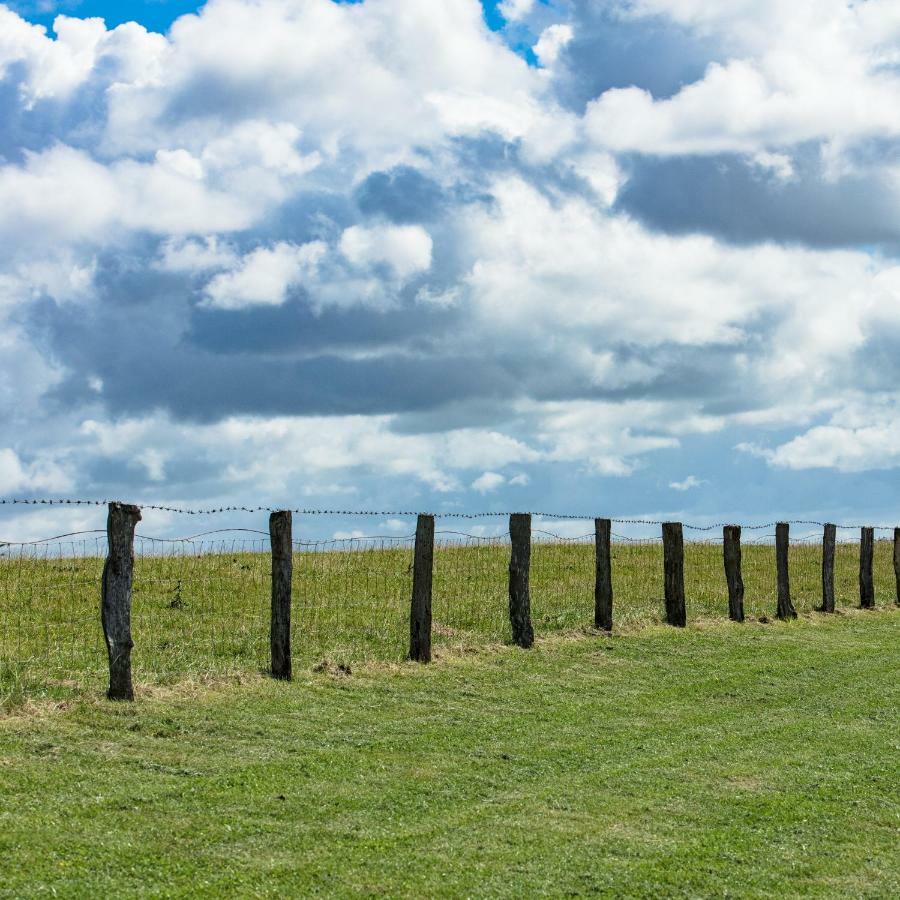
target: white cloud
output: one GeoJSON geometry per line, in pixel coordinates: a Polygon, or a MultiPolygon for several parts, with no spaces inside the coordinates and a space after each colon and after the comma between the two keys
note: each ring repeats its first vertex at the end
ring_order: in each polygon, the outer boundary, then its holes
{"type": "Polygon", "coordinates": [[[164,243],[158,264],[161,269],[171,272],[201,273],[216,269],[235,268],[238,263],[238,258],[233,248],[214,235],[201,239],[183,239],[171,238],[164,243]]]}
{"type": "Polygon", "coordinates": [[[780,182],[787,182],[793,180],[796,175],[792,158],[788,154],[780,153],[772,153],[764,151],[760,151],[750,156],[752,163],[761,170],[771,172],[780,182]]]}
{"type": "Polygon", "coordinates": [[[674,481],[669,483],[669,488],[676,491],[685,492],[701,486],[706,483],[704,480],[698,479],[695,475],[690,475],[681,481],[674,481]]]}
{"type": "Polygon", "coordinates": [[[507,483],[511,486],[528,486],[530,483],[530,479],[527,474],[521,473],[509,479],[507,483]]]}
{"type": "Polygon", "coordinates": [[[507,21],[516,22],[526,18],[531,12],[535,4],[535,0],[502,0],[498,7],[499,12],[507,21]]]}
{"type": "Polygon", "coordinates": [[[747,451],[763,457],[774,467],[797,470],[821,468],[832,468],[844,472],[859,472],[875,469],[891,469],[900,467],[900,399],[895,395],[880,398],[870,397],[850,400],[833,413],[827,424],[814,427],[772,450],[753,446],[741,447],[747,451]]]}
{"type": "Polygon", "coordinates": [[[256,198],[245,203],[242,199],[209,187],[195,176],[186,155],[164,156],[152,164],[123,160],[108,167],[96,162],[81,150],[59,145],[39,153],[26,153],[24,164],[0,166],[0,236],[6,237],[6,250],[24,245],[33,250],[35,246],[58,248],[61,241],[75,245],[120,240],[131,230],[168,234],[238,230],[251,224],[262,210],[256,198]]]}
{"type": "Polygon", "coordinates": [[[883,64],[898,40],[895,6],[888,0],[855,4],[840,0],[818,0],[806,3],[701,3],[694,0],[646,0],[631,7],[630,15],[666,15],[706,36],[717,35],[734,56],[710,65],[703,77],[667,99],[654,99],[649,92],[633,87],[611,89],[588,105],[586,128],[595,144],[621,151],[672,154],[739,152],[757,154],[816,140],[841,140],[845,146],[855,141],[900,135],[900,75],[894,66],[883,64]]]}
{"type": "Polygon", "coordinates": [[[256,118],[293,124],[326,160],[352,155],[362,173],[410,158],[412,148],[434,147],[444,140],[448,126],[461,135],[496,129],[527,142],[559,127],[553,124],[568,118],[551,99],[549,84],[486,29],[480,4],[472,0],[442,0],[441,4],[390,0],[355,5],[337,4],[327,0],[249,2],[245,0],[217,0],[175,23],[168,38],[165,69],[157,78],[117,84],[110,94],[109,144],[121,150],[138,151],[165,133],[190,149],[189,141],[204,142],[213,137],[216,123],[209,118],[209,105],[218,105],[224,118],[252,109],[256,118]],[[167,122],[168,98],[178,96],[187,114],[181,124],[167,122]],[[203,84],[228,84],[228,98],[200,96],[203,84]],[[197,103],[197,115],[191,116],[190,102],[197,103]]]}
{"type": "Polygon", "coordinates": [[[132,21],[108,32],[101,18],[81,19],[58,15],[54,22],[55,40],[48,37],[43,27],[27,23],[4,5],[0,5],[0,76],[4,75],[12,64],[23,65],[27,75],[20,89],[27,107],[32,108],[36,102],[49,98],[65,99],[90,78],[96,67],[102,66],[108,78],[113,81],[120,79],[135,83],[144,83],[158,76],[168,47],[164,36],[149,32],[132,21]]]}
{"type": "Polygon", "coordinates": [[[459,474],[535,461],[540,454],[528,445],[509,436],[484,429],[466,428],[431,434],[406,434],[391,430],[396,418],[389,416],[302,417],[230,417],[209,426],[176,422],[161,414],[112,422],[90,419],[81,424],[80,435],[83,442],[77,453],[96,455],[103,459],[129,461],[139,454],[150,477],[162,466],[173,467],[180,463],[201,461],[220,474],[230,490],[248,489],[270,495],[281,492],[297,477],[304,480],[341,472],[352,478],[365,471],[384,478],[412,479],[440,493],[460,490],[459,474]]]}
{"type": "Polygon", "coordinates": [[[534,52],[542,66],[548,67],[553,65],[557,60],[561,51],[574,39],[574,32],[571,26],[564,24],[554,24],[544,30],[534,48],[534,52]]]}
{"type": "Polygon", "coordinates": [[[506,479],[503,475],[492,472],[485,472],[471,483],[471,488],[478,493],[485,494],[494,492],[506,483],[506,479]]]}
{"type": "Polygon", "coordinates": [[[353,226],[343,231],[339,246],[344,257],[354,265],[364,267],[379,263],[388,265],[400,281],[430,269],[432,257],[432,239],[422,226],[386,226],[367,227],[353,226]]]}
{"type": "Polygon", "coordinates": [[[313,242],[301,245],[280,242],[269,248],[260,248],[248,254],[230,271],[216,275],[205,288],[205,305],[216,308],[235,310],[257,305],[279,305],[285,302],[288,290],[308,278],[314,278],[319,264],[327,252],[327,246],[321,242],[313,242]]]}
{"type": "Polygon", "coordinates": [[[65,490],[71,485],[72,479],[60,465],[51,459],[38,459],[27,465],[23,463],[18,454],[11,448],[0,448],[0,494],[8,497],[16,492],[27,491],[44,491],[65,490]]]}

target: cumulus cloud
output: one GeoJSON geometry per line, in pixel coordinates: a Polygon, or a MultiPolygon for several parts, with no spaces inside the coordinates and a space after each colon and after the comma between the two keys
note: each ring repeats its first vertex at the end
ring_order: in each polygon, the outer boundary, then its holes
{"type": "Polygon", "coordinates": [[[205,288],[205,303],[210,307],[228,310],[235,310],[258,305],[279,305],[284,303],[289,289],[302,282],[304,278],[314,277],[318,266],[327,251],[326,245],[319,241],[297,246],[282,241],[269,248],[260,248],[248,254],[231,270],[215,276],[205,288]]]}
{"type": "Polygon", "coordinates": [[[71,479],[61,466],[49,459],[39,459],[26,465],[13,448],[0,448],[0,494],[8,495],[23,491],[52,491],[65,490],[71,485],[71,479]]]}
{"type": "Polygon", "coordinates": [[[471,483],[472,490],[482,494],[486,494],[494,492],[499,488],[506,483],[506,479],[503,475],[493,472],[485,472],[471,483]]]}
{"type": "Polygon", "coordinates": [[[742,445],[741,449],[765,459],[775,467],[796,470],[826,468],[846,472],[861,472],[874,469],[891,469],[900,467],[900,400],[895,396],[883,396],[879,398],[858,398],[850,400],[833,413],[827,423],[813,427],[773,449],[753,444],[742,445]]]}
{"type": "Polygon", "coordinates": [[[420,226],[380,226],[369,228],[361,226],[353,226],[344,231],[340,240],[340,252],[354,265],[362,267],[385,263],[399,279],[404,280],[418,273],[426,271],[431,265],[433,244],[430,235],[420,226]]]}
{"type": "Polygon", "coordinates": [[[535,0],[502,0],[498,7],[500,14],[508,21],[515,22],[525,18],[532,10],[535,4],[535,0]]]}
{"type": "Polygon", "coordinates": [[[543,31],[534,47],[534,51],[538,59],[543,66],[551,66],[555,63],[564,47],[572,41],[574,34],[572,27],[565,24],[556,24],[550,26],[543,31]]]}
{"type": "Polygon", "coordinates": [[[615,150],[662,154],[720,153],[724,151],[762,153],[815,140],[848,143],[900,135],[900,123],[894,112],[900,101],[900,78],[894,65],[884,65],[895,54],[898,35],[895,12],[889,0],[875,0],[862,4],[831,0],[802,4],[704,4],[674,0],[649,0],[632,6],[630,16],[665,16],[693,29],[718,35],[734,57],[710,63],[702,78],[685,86],[670,98],[655,98],[648,90],[630,86],[608,90],[589,105],[585,126],[595,143],[615,150]]]}

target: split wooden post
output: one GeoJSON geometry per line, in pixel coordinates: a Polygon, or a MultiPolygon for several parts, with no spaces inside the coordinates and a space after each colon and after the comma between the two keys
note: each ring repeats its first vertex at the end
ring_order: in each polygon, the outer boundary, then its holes
{"type": "Polygon", "coordinates": [[[836,525],[827,522],[824,526],[822,557],[822,605],[820,610],[825,613],[835,613],[834,572],[836,541],[836,525]]]}
{"type": "Polygon", "coordinates": [[[686,610],[684,580],[684,552],[682,523],[663,523],[662,529],[664,552],[664,576],[666,619],[668,624],[678,627],[686,627],[686,610]]]}
{"type": "Polygon", "coordinates": [[[900,527],[894,529],[893,559],[896,585],[896,605],[900,607],[900,527]]]}
{"type": "Polygon", "coordinates": [[[742,577],[741,525],[724,526],[723,533],[724,565],[726,579],[728,588],[729,606],[729,618],[736,622],[743,622],[745,618],[744,611],[744,585],[742,577]]]}
{"type": "Polygon", "coordinates": [[[435,524],[434,515],[418,515],[414,554],[410,625],[410,640],[409,659],[415,661],[428,664],[432,657],[432,605],[434,538],[435,524]]]}
{"type": "Polygon", "coordinates": [[[509,568],[509,612],[513,641],[521,647],[527,649],[533,646],[534,636],[530,614],[530,590],[531,514],[511,514],[509,524],[511,543],[511,558],[509,568]]]}
{"type": "Polygon", "coordinates": [[[860,564],[859,573],[860,607],[864,609],[875,609],[875,593],[873,567],[874,561],[874,528],[864,526],[861,530],[860,545],[860,564]]]}
{"type": "Polygon", "coordinates": [[[272,563],[271,614],[270,641],[272,677],[279,680],[290,681],[292,677],[291,634],[291,603],[293,560],[292,517],[291,511],[279,511],[271,513],[269,523],[272,563]]]}
{"type": "Polygon", "coordinates": [[[784,620],[798,617],[796,611],[792,603],[790,593],[789,566],[789,523],[776,523],[776,560],[777,582],[777,618],[784,620]]]}
{"type": "Polygon", "coordinates": [[[131,617],[134,559],[134,536],[136,525],[142,519],[140,509],[136,506],[114,502],[109,504],[107,525],[108,551],[102,575],[101,598],[101,616],[104,635],[108,652],[109,676],[108,699],[130,701],[134,699],[131,665],[131,652],[134,645],[131,633],[131,617]]]}
{"type": "Polygon", "coordinates": [[[611,568],[611,520],[598,518],[595,521],[595,611],[594,624],[597,629],[611,631],[613,626],[613,590],[611,568]]]}

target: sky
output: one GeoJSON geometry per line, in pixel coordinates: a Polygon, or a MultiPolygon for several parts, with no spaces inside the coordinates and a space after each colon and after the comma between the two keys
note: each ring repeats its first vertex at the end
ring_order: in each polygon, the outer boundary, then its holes
{"type": "MultiPolygon", "coordinates": [[[[894,0],[740,0],[712,3],[695,0],[453,0],[234,0],[130,2],[16,0],[0,8],[0,498],[84,497],[191,506],[243,505],[448,512],[519,510],[745,524],[791,518],[892,524],[900,519],[900,8],[894,0]]],[[[97,525],[97,512],[0,507],[0,539],[20,539],[97,525]]],[[[410,520],[387,517],[366,527],[405,532],[410,520]]],[[[172,534],[184,524],[159,513],[152,528],[172,534]]],[[[330,520],[303,525],[311,531],[358,527],[330,520]]]]}

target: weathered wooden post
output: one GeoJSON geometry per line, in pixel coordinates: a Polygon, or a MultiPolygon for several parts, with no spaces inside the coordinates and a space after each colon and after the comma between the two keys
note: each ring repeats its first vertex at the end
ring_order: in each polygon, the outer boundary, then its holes
{"type": "Polygon", "coordinates": [[[291,603],[293,560],[292,517],[291,511],[277,511],[270,515],[269,525],[271,546],[272,566],[270,645],[271,655],[271,674],[273,678],[288,681],[292,679],[291,636],[291,603]]]}
{"type": "Polygon", "coordinates": [[[611,568],[611,520],[598,518],[595,521],[595,619],[594,623],[596,628],[611,631],[613,626],[613,592],[611,568]]]}
{"type": "Polygon", "coordinates": [[[663,523],[662,529],[664,552],[664,577],[666,620],[668,624],[678,627],[686,627],[686,610],[684,580],[684,552],[682,523],[663,523]]]}
{"type": "Polygon", "coordinates": [[[744,611],[744,584],[742,578],[741,526],[724,526],[723,533],[724,565],[729,597],[729,618],[736,622],[743,622],[745,618],[744,611]]]}
{"type": "Polygon", "coordinates": [[[108,552],[102,575],[101,598],[101,615],[103,630],[108,652],[109,677],[108,700],[134,700],[131,666],[131,653],[133,646],[131,631],[131,617],[134,559],[134,536],[136,525],[142,519],[140,509],[136,506],[114,502],[109,504],[107,524],[108,552]]]}
{"type": "Polygon", "coordinates": [[[431,660],[433,562],[435,521],[433,515],[418,515],[414,553],[412,593],[410,621],[410,640],[409,659],[415,661],[428,664],[431,660]]]}
{"type": "Polygon", "coordinates": [[[790,592],[789,567],[789,523],[776,523],[776,559],[777,581],[777,618],[784,620],[797,617],[796,611],[791,601],[790,592]]]}
{"type": "Polygon", "coordinates": [[[512,630],[513,641],[521,647],[527,649],[533,646],[534,636],[530,614],[530,592],[531,518],[530,514],[511,514],[509,524],[511,543],[511,558],[509,568],[509,613],[512,630]]]}
{"type": "Polygon", "coordinates": [[[900,607],[900,527],[894,529],[893,559],[896,585],[896,605],[900,607]]]}
{"type": "Polygon", "coordinates": [[[834,572],[836,537],[836,525],[828,523],[824,525],[822,557],[822,602],[821,611],[827,613],[833,613],[835,609],[834,580],[834,572]]]}
{"type": "Polygon", "coordinates": [[[859,585],[860,593],[860,607],[864,609],[875,609],[875,594],[873,569],[874,559],[874,528],[870,527],[861,528],[860,551],[859,585]]]}

